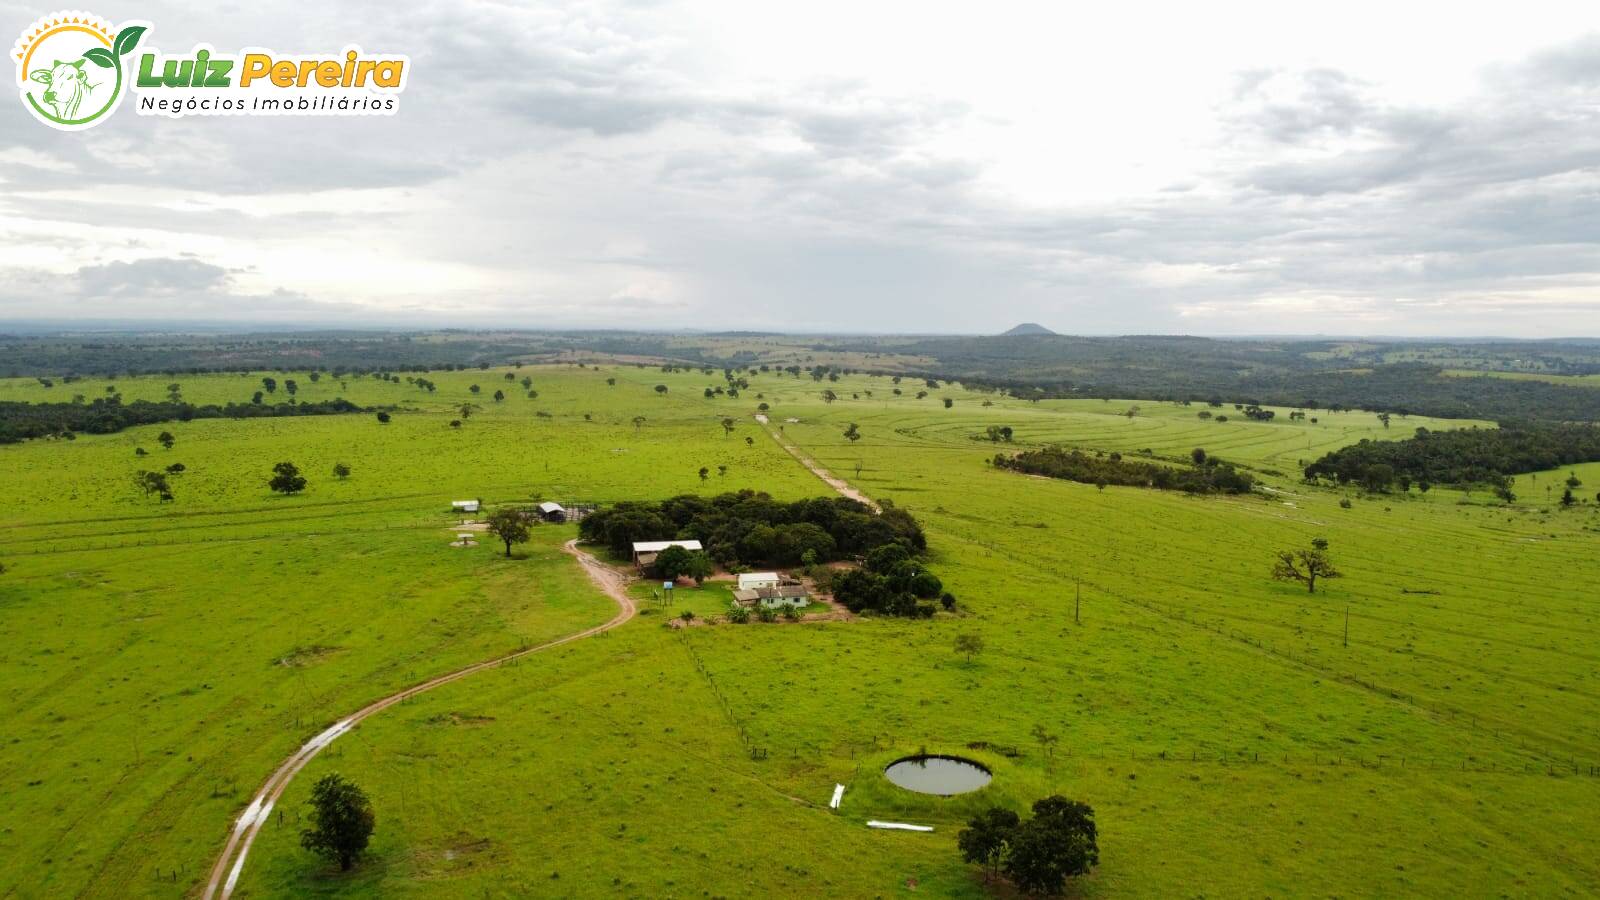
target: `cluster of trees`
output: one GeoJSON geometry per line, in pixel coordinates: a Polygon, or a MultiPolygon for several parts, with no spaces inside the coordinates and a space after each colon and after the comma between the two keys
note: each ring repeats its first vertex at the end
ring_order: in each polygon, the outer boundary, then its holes
{"type": "Polygon", "coordinates": [[[124,404],[114,395],[87,402],[33,403],[10,401],[0,402],[0,444],[42,437],[60,437],[70,439],[75,433],[110,434],[131,427],[170,421],[187,421],[195,419],[277,417],[356,413],[368,410],[342,399],[309,403],[263,405],[254,404],[200,405],[169,401],[136,401],[124,404]]]}
{"type": "MultiPolygon", "coordinates": [[[[1250,403],[1315,410],[1362,409],[1453,418],[1485,418],[1503,422],[1531,418],[1549,421],[1600,421],[1600,391],[1592,387],[1488,376],[1459,378],[1436,364],[1387,361],[1404,356],[1451,359],[1463,348],[1450,344],[1380,345],[1369,353],[1353,353],[1338,342],[1228,340],[1175,336],[1078,337],[1061,336],[933,337],[892,346],[893,353],[933,359],[934,374],[961,381],[970,389],[998,389],[1025,399],[1112,397],[1143,400],[1247,399],[1250,403]]],[[[1504,361],[1553,352],[1597,364],[1595,346],[1515,343],[1494,348],[1472,345],[1472,355],[1504,361]]],[[[830,349],[869,352],[892,349],[866,338],[834,344],[830,349]]],[[[1583,372],[1583,365],[1551,365],[1553,371],[1583,372]]]]}
{"type": "Polygon", "coordinates": [[[1304,468],[1307,480],[1327,479],[1342,484],[1358,484],[1370,491],[1383,492],[1397,486],[1406,491],[1415,483],[1424,491],[1434,484],[1486,484],[1504,488],[1512,475],[1545,470],[1585,462],[1600,461],[1600,426],[1581,424],[1527,425],[1490,429],[1477,428],[1446,431],[1417,430],[1412,438],[1393,441],[1365,440],[1329,453],[1304,468]]]}
{"type": "Polygon", "coordinates": [[[932,600],[943,597],[945,608],[954,608],[955,596],[943,592],[943,583],[900,543],[890,543],[868,552],[863,567],[840,573],[832,579],[833,596],[853,612],[874,612],[897,616],[931,618],[937,610],[932,600]]]}
{"type": "Polygon", "coordinates": [[[1093,810],[1089,805],[1054,795],[1033,803],[1031,819],[1024,821],[1012,810],[995,806],[974,817],[958,835],[958,846],[965,862],[983,866],[987,877],[992,878],[1003,874],[1023,894],[1060,895],[1064,889],[1068,878],[1084,875],[1098,863],[1097,829],[1093,810]]]}
{"type": "Polygon", "coordinates": [[[995,466],[1025,473],[1069,480],[1104,487],[1108,485],[1147,487],[1200,494],[1211,493],[1243,494],[1253,489],[1254,477],[1217,458],[1208,456],[1203,449],[1196,449],[1192,455],[1194,465],[1190,467],[1168,466],[1150,462],[1123,459],[1120,453],[1090,455],[1076,449],[1052,446],[1011,455],[997,454],[992,462],[995,466]]]}
{"type": "Polygon", "coordinates": [[[617,553],[629,552],[632,542],[671,539],[701,540],[710,558],[721,565],[786,566],[863,556],[884,545],[897,544],[914,554],[926,549],[926,538],[919,524],[906,512],[888,505],[879,515],[860,502],[838,497],[816,498],[786,503],[777,501],[767,494],[746,490],[709,498],[687,494],[659,502],[626,502],[588,515],[579,525],[583,539],[607,546],[617,553]]]}

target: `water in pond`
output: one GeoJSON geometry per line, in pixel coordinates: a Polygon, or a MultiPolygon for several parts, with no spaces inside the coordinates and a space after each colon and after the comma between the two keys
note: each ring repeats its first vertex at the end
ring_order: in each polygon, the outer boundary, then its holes
{"type": "Polygon", "coordinates": [[[891,764],[885,771],[886,777],[896,785],[915,792],[945,796],[967,793],[983,787],[991,781],[992,775],[987,769],[972,761],[955,757],[939,756],[917,756],[901,759],[891,764]]]}

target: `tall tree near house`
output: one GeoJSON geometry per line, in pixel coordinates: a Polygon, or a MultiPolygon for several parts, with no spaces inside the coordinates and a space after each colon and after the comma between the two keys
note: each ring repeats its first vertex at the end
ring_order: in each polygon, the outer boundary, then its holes
{"type": "Polygon", "coordinates": [[[511,508],[502,508],[489,516],[487,530],[498,537],[505,544],[505,557],[510,558],[513,544],[525,543],[531,538],[530,517],[526,512],[511,508]]]}
{"type": "Polygon", "coordinates": [[[328,774],[319,779],[313,787],[309,804],[312,808],[312,827],[305,829],[301,836],[302,847],[339,864],[341,870],[348,871],[366,850],[375,825],[375,815],[368,798],[360,788],[337,774],[328,774]]]}
{"type": "Polygon", "coordinates": [[[1278,551],[1272,570],[1272,577],[1277,580],[1299,582],[1305,584],[1309,593],[1315,593],[1317,580],[1342,577],[1327,554],[1327,542],[1318,538],[1312,548],[1290,551],[1278,551]]]}

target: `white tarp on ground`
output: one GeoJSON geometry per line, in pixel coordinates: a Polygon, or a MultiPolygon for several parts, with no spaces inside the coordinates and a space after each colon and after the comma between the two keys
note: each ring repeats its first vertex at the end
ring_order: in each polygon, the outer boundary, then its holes
{"type": "Polygon", "coordinates": [[[933,832],[934,828],[930,826],[925,826],[902,823],[885,822],[873,820],[866,823],[869,828],[883,829],[888,830],[900,830],[918,832],[933,832]]]}
{"type": "Polygon", "coordinates": [[[845,790],[845,786],[837,783],[829,805],[833,809],[838,809],[841,803],[843,794],[845,790]]]}

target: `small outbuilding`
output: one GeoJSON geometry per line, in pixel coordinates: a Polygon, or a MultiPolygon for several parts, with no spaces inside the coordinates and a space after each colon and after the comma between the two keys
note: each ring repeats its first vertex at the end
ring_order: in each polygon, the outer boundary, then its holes
{"type": "Polygon", "coordinates": [[[562,523],[568,519],[567,511],[559,503],[547,501],[539,504],[537,508],[541,518],[547,522],[562,523]]]}
{"type": "Polygon", "coordinates": [[[780,586],[782,580],[777,572],[758,572],[756,573],[743,573],[738,575],[738,588],[742,590],[755,590],[763,588],[780,586]]]}
{"type": "Polygon", "coordinates": [[[664,541],[633,542],[632,547],[633,562],[641,568],[647,568],[652,565],[660,552],[671,546],[676,546],[691,551],[699,551],[703,549],[701,542],[697,540],[670,540],[664,541]]]}
{"type": "Polygon", "coordinates": [[[480,509],[480,501],[475,499],[470,500],[460,500],[452,501],[451,505],[452,511],[460,513],[477,513],[480,509]]]}

